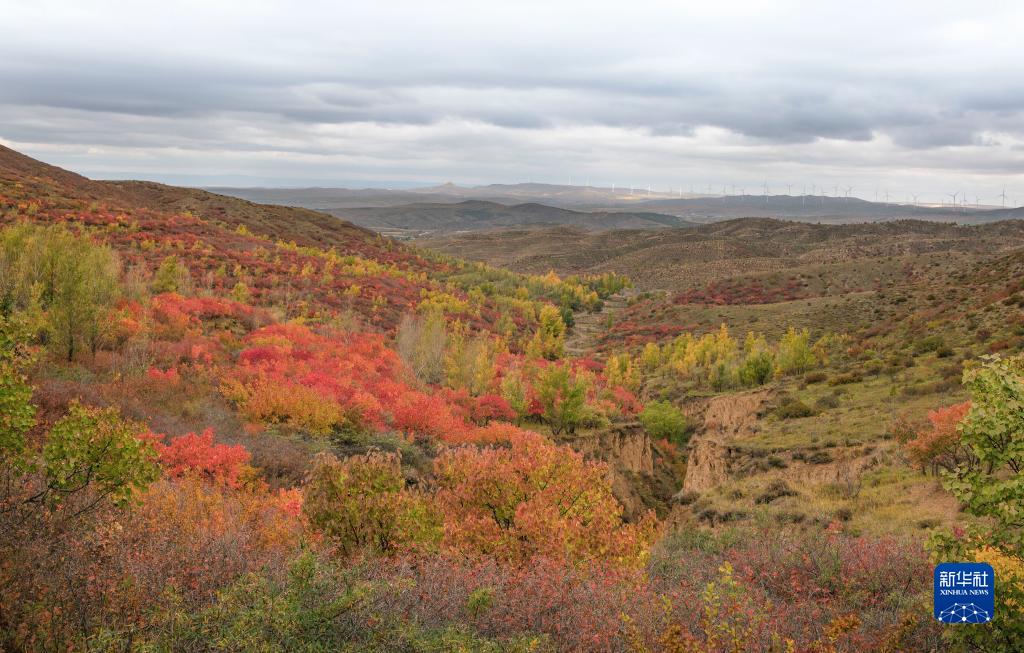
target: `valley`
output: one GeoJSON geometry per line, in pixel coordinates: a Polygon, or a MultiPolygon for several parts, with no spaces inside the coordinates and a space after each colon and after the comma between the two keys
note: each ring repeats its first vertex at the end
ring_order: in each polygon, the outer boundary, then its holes
{"type": "Polygon", "coordinates": [[[401,207],[404,219],[377,209],[346,209],[380,233],[311,208],[293,208],[152,183],[94,181],[0,148],[0,289],[5,462],[4,545],[17,553],[1,568],[4,646],[30,648],[47,637],[82,643],[133,632],[154,645],[189,650],[217,637],[234,637],[250,596],[288,592],[287,619],[316,618],[325,599],[339,611],[317,625],[319,638],[359,650],[390,650],[396,640],[416,650],[446,650],[464,641],[511,650],[631,650],[688,632],[706,643],[735,619],[749,619],[744,647],[788,637],[803,650],[928,649],[941,640],[934,622],[918,613],[930,571],[927,543],[950,533],[983,531],[990,517],[964,509],[942,473],[970,461],[952,429],[988,388],[971,383],[1024,351],[1024,222],[1009,220],[970,225],[902,219],[827,225],[756,216],[682,225],[649,213],[590,213],[525,204],[503,208],[478,200],[401,207]],[[682,608],[717,587],[734,588],[727,618],[700,623],[682,608]],[[52,607],[41,612],[23,600],[31,595],[52,607]],[[843,620],[856,608],[865,620],[843,620]]]}

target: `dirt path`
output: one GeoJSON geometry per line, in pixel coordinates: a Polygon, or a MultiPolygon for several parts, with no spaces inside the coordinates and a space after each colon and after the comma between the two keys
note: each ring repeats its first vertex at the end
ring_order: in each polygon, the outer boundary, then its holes
{"type": "Polygon", "coordinates": [[[593,313],[581,312],[575,314],[575,324],[566,338],[565,347],[565,352],[567,356],[579,357],[587,354],[593,350],[602,334],[606,331],[609,318],[613,319],[616,314],[627,306],[631,293],[627,292],[613,295],[604,301],[602,311],[593,313]]]}

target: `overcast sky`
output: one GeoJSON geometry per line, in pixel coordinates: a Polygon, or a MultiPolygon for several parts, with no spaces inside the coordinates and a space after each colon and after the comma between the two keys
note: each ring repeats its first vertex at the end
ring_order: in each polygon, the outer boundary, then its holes
{"type": "Polygon", "coordinates": [[[994,204],[1001,189],[1024,201],[1024,2],[847,2],[680,2],[495,2],[368,2],[0,0],[0,142],[42,159],[97,178],[142,178],[185,184],[359,185],[541,181],[705,189],[760,188],[766,179],[773,192],[842,184],[868,200],[888,189],[897,199],[912,192],[936,202],[945,192],[962,191],[994,204]]]}

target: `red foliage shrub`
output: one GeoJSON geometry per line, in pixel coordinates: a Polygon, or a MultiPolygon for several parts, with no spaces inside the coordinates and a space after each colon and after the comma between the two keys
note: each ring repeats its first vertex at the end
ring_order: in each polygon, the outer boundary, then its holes
{"type": "Polygon", "coordinates": [[[240,487],[240,477],[251,458],[249,452],[240,445],[213,444],[214,435],[212,429],[207,429],[200,434],[191,433],[171,439],[167,445],[156,442],[160,462],[168,476],[179,477],[188,474],[196,474],[208,480],[235,488],[240,487]]]}
{"type": "Polygon", "coordinates": [[[971,408],[971,401],[966,401],[961,403],[933,410],[928,413],[930,428],[918,432],[914,438],[905,443],[905,449],[911,460],[923,469],[931,468],[934,474],[940,467],[952,471],[970,455],[960,445],[960,434],[957,427],[971,408]]]}

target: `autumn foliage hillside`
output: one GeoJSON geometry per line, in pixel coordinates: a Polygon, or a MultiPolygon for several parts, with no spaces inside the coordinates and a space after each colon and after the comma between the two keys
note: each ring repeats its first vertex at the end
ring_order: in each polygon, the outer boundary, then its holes
{"type": "MultiPolygon", "coordinates": [[[[596,359],[566,357],[566,335],[577,318],[629,285],[621,276],[527,275],[421,252],[310,211],[263,207],[195,191],[131,182],[94,182],[0,149],[0,588],[0,649],[16,651],[138,650],[545,651],[809,651],[926,650],[938,647],[940,632],[922,612],[931,569],[928,553],[917,539],[848,532],[839,519],[788,531],[768,522],[734,532],[624,509],[617,492],[630,480],[581,444],[638,429],[650,458],[681,464],[688,418],[647,383],[651,374],[676,374],[697,389],[751,387],[814,372],[848,343],[792,327],[776,338],[732,336],[726,327],[596,359]]],[[[974,445],[951,436],[946,412],[910,449],[974,445]]]]}

